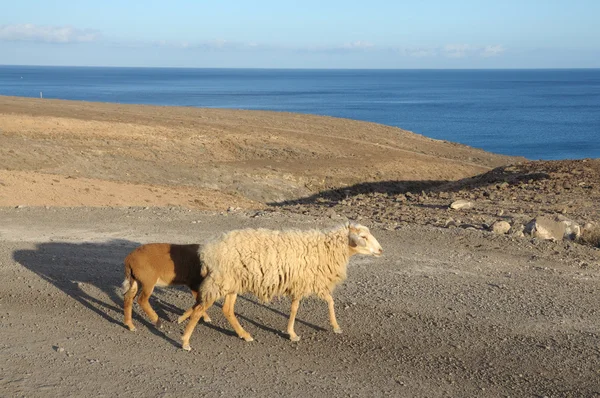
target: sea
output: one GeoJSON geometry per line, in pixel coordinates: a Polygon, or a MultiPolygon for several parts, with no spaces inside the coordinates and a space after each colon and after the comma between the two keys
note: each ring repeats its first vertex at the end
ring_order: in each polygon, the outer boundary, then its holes
{"type": "Polygon", "coordinates": [[[116,103],[280,111],[348,118],[399,127],[431,138],[456,142],[502,154],[520,156],[534,160],[600,158],[600,69],[454,70],[389,70],[227,69],[84,67],[16,66],[0,66],[0,95],[107,102],[116,103]]]}

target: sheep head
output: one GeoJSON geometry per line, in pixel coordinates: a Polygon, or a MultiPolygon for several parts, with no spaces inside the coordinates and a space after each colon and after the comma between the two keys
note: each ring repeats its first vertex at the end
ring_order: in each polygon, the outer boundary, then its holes
{"type": "Polygon", "coordinates": [[[349,235],[349,246],[351,255],[356,254],[372,255],[378,257],[382,255],[382,248],[376,238],[372,235],[367,227],[357,223],[352,223],[348,225],[349,235]]]}

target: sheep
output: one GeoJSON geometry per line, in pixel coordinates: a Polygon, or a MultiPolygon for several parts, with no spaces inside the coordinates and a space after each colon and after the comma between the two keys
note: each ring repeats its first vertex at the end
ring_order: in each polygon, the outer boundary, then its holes
{"type": "Polygon", "coordinates": [[[314,230],[306,231],[292,230],[282,231],[262,229],[247,229],[230,231],[219,238],[205,244],[199,253],[205,278],[201,285],[197,303],[194,308],[182,337],[182,348],[190,351],[189,339],[201,315],[217,300],[225,296],[223,313],[239,337],[247,341],[253,340],[250,334],[241,327],[234,314],[234,307],[237,294],[252,293],[265,303],[277,296],[287,296],[291,298],[291,309],[287,327],[287,332],[291,341],[297,341],[301,338],[294,332],[294,323],[300,300],[304,297],[314,294],[328,303],[330,325],[335,333],[342,333],[336,319],[332,294],[336,286],[346,279],[346,270],[350,257],[356,254],[372,255],[378,257],[382,254],[382,247],[365,226],[354,223],[346,223],[336,228],[326,231],[314,230]]]}
{"type": "MultiPolygon", "coordinates": [[[[125,279],[123,283],[124,295],[124,324],[132,331],[136,330],[132,320],[132,311],[133,301],[138,291],[138,282],[141,286],[141,291],[138,302],[141,307],[156,327],[160,327],[160,321],[157,314],[150,305],[149,300],[155,286],[188,285],[197,303],[198,297],[198,289],[203,279],[198,252],[201,246],[197,244],[182,245],[163,243],[153,243],[139,246],[125,258],[125,279]]],[[[193,306],[177,319],[180,323],[192,314],[193,306]]],[[[212,321],[208,315],[204,313],[203,317],[206,322],[212,321]]]]}

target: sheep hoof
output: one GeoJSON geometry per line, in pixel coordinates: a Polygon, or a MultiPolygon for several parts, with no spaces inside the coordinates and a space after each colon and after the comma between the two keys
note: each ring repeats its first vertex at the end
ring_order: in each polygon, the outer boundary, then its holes
{"type": "Polygon", "coordinates": [[[190,350],[191,352],[191,346],[188,344],[184,344],[183,346],[182,344],[182,349],[189,352],[190,350]]]}
{"type": "Polygon", "coordinates": [[[130,325],[126,325],[130,331],[134,332],[136,329],[136,327],[132,324],[130,325]]]}
{"type": "Polygon", "coordinates": [[[213,322],[212,321],[212,319],[210,317],[206,316],[204,318],[204,322],[209,323],[213,322]]]}
{"type": "Polygon", "coordinates": [[[242,336],[242,338],[247,342],[251,342],[255,340],[251,337],[253,336],[247,335],[249,336],[242,336]]]}
{"type": "Polygon", "coordinates": [[[291,341],[296,342],[300,340],[300,336],[296,335],[292,336],[290,334],[290,339],[291,341]]]}
{"type": "Polygon", "coordinates": [[[339,328],[335,328],[333,329],[334,333],[338,334],[342,334],[342,329],[338,327],[339,328]]]}
{"type": "Polygon", "coordinates": [[[177,322],[179,324],[183,323],[187,318],[188,317],[186,317],[182,315],[183,316],[178,317],[177,322]]]}
{"type": "Polygon", "coordinates": [[[157,320],[154,324],[157,329],[162,329],[162,322],[159,320],[157,320]]]}

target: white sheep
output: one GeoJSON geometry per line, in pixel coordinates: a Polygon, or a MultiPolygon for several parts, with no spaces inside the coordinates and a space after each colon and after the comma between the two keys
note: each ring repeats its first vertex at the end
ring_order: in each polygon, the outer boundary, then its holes
{"type": "Polygon", "coordinates": [[[379,256],[383,253],[381,246],[364,225],[347,223],[339,227],[327,231],[313,230],[308,231],[290,230],[284,231],[261,229],[247,229],[230,231],[219,238],[205,244],[199,252],[202,265],[202,273],[206,275],[200,287],[199,302],[195,307],[182,337],[182,348],[190,350],[189,339],[200,317],[217,300],[226,297],[223,307],[224,314],[240,338],[250,342],[254,339],[243,329],[235,317],[234,308],[237,295],[249,292],[266,302],[277,296],[287,296],[292,299],[291,308],[287,331],[292,341],[298,341],[299,337],[294,331],[294,323],[300,300],[305,297],[313,294],[328,302],[330,322],[335,333],[342,333],[336,320],[333,299],[331,294],[337,285],[346,279],[346,270],[350,257],[356,254],[379,256]]]}

